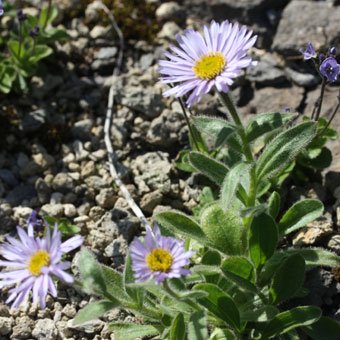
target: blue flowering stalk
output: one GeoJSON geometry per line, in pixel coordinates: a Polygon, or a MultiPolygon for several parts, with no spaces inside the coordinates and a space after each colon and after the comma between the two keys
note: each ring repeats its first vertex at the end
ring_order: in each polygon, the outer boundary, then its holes
{"type": "Polygon", "coordinates": [[[0,15],[1,17],[4,13],[3,4],[2,5],[2,0],[0,0],[0,15]]]}
{"type": "Polygon", "coordinates": [[[10,236],[6,236],[7,242],[0,246],[0,253],[4,260],[0,260],[0,266],[7,267],[7,270],[0,273],[0,288],[16,285],[9,290],[9,296],[6,303],[12,303],[12,308],[16,308],[28,298],[31,291],[33,294],[33,302],[40,304],[41,308],[45,308],[45,302],[47,294],[50,293],[53,297],[57,297],[57,291],[53,279],[55,277],[65,282],[69,283],[73,283],[73,277],[64,270],[70,269],[71,263],[66,261],[62,261],[62,256],[67,253],[81,246],[83,239],[81,236],[77,235],[62,243],[62,234],[58,230],[56,225],[52,232],[48,226],[44,238],[34,237],[34,226],[40,223],[34,212],[29,219],[27,232],[19,226],[17,228],[19,239],[10,236]]]}
{"type": "Polygon", "coordinates": [[[178,278],[190,274],[190,270],[184,267],[188,266],[190,262],[190,258],[194,253],[191,251],[185,251],[183,242],[173,237],[169,237],[161,236],[158,225],[152,231],[150,227],[147,227],[144,242],[141,242],[137,237],[131,244],[130,251],[132,262],[132,268],[137,282],[142,282],[151,279],[155,280],[156,284],[160,284],[165,280],[171,278],[178,278]]]}
{"type": "Polygon", "coordinates": [[[226,20],[220,24],[212,21],[210,27],[205,26],[203,37],[199,32],[192,30],[186,30],[183,35],[178,35],[176,38],[180,47],[171,46],[172,53],[166,51],[165,56],[169,59],[159,61],[161,78],[161,82],[167,84],[177,84],[172,88],[164,92],[164,96],[174,95],[180,97],[190,93],[186,103],[189,108],[214,87],[220,92],[228,92],[235,78],[240,75],[242,69],[255,64],[247,54],[248,50],[256,43],[257,36],[253,36],[253,32],[248,30],[245,26],[241,26],[237,23],[233,24],[226,20]]]}

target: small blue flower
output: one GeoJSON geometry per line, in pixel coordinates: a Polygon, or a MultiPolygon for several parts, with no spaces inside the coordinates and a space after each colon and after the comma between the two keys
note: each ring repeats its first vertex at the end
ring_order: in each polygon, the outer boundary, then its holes
{"type": "Polygon", "coordinates": [[[303,51],[301,51],[303,55],[304,60],[308,60],[316,57],[317,55],[313,46],[311,42],[308,42],[306,49],[303,51]]]}
{"type": "Polygon", "coordinates": [[[337,79],[340,73],[340,66],[337,62],[335,58],[331,57],[329,57],[325,59],[320,66],[320,72],[327,80],[331,82],[335,82],[337,79]]]}
{"type": "Polygon", "coordinates": [[[2,5],[2,0],[0,0],[0,15],[1,17],[4,13],[3,4],[2,5]]]}

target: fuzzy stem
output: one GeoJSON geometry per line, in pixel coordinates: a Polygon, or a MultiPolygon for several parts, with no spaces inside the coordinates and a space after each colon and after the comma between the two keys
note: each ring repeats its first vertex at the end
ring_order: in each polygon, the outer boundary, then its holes
{"type": "MultiPolygon", "coordinates": [[[[218,92],[219,97],[222,103],[228,110],[234,122],[238,128],[238,132],[242,142],[243,150],[245,157],[248,162],[253,163],[254,159],[249,142],[248,142],[244,127],[240,118],[237,112],[236,108],[229,95],[225,93],[218,92]]],[[[256,201],[257,187],[257,183],[256,168],[254,164],[253,164],[250,173],[250,190],[248,198],[247,206],[250,207],[254,206],[256,201]]],[[[247,224],[250,224],[251,220],[247,220],[247,224]]]]}
{"type": "Polygon", "coordinates": [[[322,82],[320,96],[318,99],[318,105],[316,113],[314,119],[315,121],[319,121],[318,120],[320,116],[324,96],[326,84],[326,80],[324,77],[322,82]]]}
{"type": "Polygon", "coordinates": [[[187,304],[192,308],[198,311],[199,311],[203,310],[195,303],[189,299],[183,300],[181,300],[178,294],[172,290],[167,281],[168,280],[164,280],[163,285],[164,290],[171,296],[175,299],[181,302],[183,302],[187,304]]]}
{"type": "MultiPolygon", "coordinates": [[[[197,151],[201,151],[199,150],[199,146],[192,129],[190,121],[186,111],[186,109],[182,99],[179,97],[177,98],[179,102],[185,118],[187,126],[188,126],[189,132],[189,133],[194,144],[197,150],[197,151]]],[[[170,86],[171,87],[173,87],[172,83],[170,86]]]]}
{"type": "Polygon", "coordinates": [[[340,95],[339,93],[338,102],[338,103],[333,112],[329,120],[326,125],[322,130],[319,135],[319,136],[323,136],[322,135],[330,125],[335,116],[338,111],[340,107],[340,95]]]}

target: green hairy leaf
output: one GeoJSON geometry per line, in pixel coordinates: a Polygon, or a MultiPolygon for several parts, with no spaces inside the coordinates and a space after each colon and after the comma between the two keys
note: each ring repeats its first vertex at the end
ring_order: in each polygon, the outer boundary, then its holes
{"type": "Polygon", "coordinates": [[[226,329],[215,328],[215,329],[211,335],[209,339],[210,340],[235,340],[235,334],[233,334],[230,330],[226,329]]]}
{"type": "Polygon", "coordinates": [[[194,116],[193,121],[198,130],[214,138],[215,139],[216,147],[218,147],[223,144],[226,140],[235,130],[235,126],[223,119],[215,117],[205,116],[194,116]]]}
{"type": "Polygon", "coordinates": [[[90,251],[85,248],[82,248],[80,253],[79,264],[79,270],[82,281],[82,285],[85,291],[89,293],[101,294],[106,291],[106,286],[100,264],[97,261],[94,256],[90,251]]]}
{"type": "Polygon", "coordinates": [[[234,274],[239,276],[242,278],[251,282],[255,282],[255,274],[253,265],[251,264],[247,258],[239,256],[230,256],[223,261],[222,267],[222,271],[227,271],[234,274]]]}
{"type": "Polygon", "coordinates": [[[184,319],[184,317],[182,313],[179,313],[173,320],[170,330],[170,340],[185,340],[186,330],[184,319]]]}
{"type": "Polygon", "coordinates": [[[257,173],[258,179],[271,177],[278,173],[298,155],[311,141],[315,135],[316,131],[315,123],[311,122],[304,122],[279,134],[267,145],[257,162],[257,173]]]}
{"type": "Polygon", "coordinates": [[[318,321],[308,326],[306,326],[302,327],[303,331],[308,334],[308,336],[312,338],[314,340],[339,340],[340,330],[340,323],[336,321],[333,319],[326,317],[321,317],[318,321]]]}
{"type": "Polygon", "coordinates": [[[241,220],[234,211],[230,210],[224,212],[218,204],[207,207],[202,213],[201,218],[201,227],[207,238],[211,247],[221,251],[228,255],[242,255],[245,250],[245,246],[246,230],[241,220]]]}
{"type": "Polygon", "coordinates": [[[154,336],[158,334],[159,334],[159,332],[156,327],[155,327],[151,325],[144,325],[133,323],[111,323],[109,326],[110,330],[112,330],[114,337],[115,340],[134,340],[148,336],[154,336]]]}
{"type": "Polygon", "coordinates": [[[239,329],[240,325],[240,317],[239,312],[234,302],[231,297],[221,290],[220,288],[213,284],[207,283],[202,283],[194,286],[193,289],[196,290],[206,291],[208,294],[208,296],[197,301],[205,307],[208,311],[222,320],[234,328],[239,329]]]}
{"type": "Polygon", "coordinates": [[[263,213],[254,217],[250,227],[249,242],[249,248],[250,256],[253,262],[257,268],[262,266],[273,254],[276,248],[278,241],[278,230],[275,222],[272,217],[264,213],[263,213]]]}
{"type": "Polygon", "coordinates": [[[76,326],[87,322],[98,318],[105,314],[107,312],[115,308],[120,306],[120,303],[118,301],[115,303],[112,301],[105,300],[102,300],[91,303],[90,303],[78,312],[72,324],[76,326]]]}
{"type": "Polygon", "coordinates": [[[295,296],[303,286],[305,275],[305,263],[304,259],[301,255],[297,254],[293,254],[286,258],[277,270],[274,275],[270,289],[270,293],[272,298],[273,303],[278,304],[295,296]]]}
{"type": "Polygon", "coordinates": [[[291,255],[296,254],[300,255],[304,258],[307,268],[312,268],[316,266],[321,266],[334,267],[340,265],[340,257],[330,251],[325,250],[321,248],[305,248],[301,249],[295,248],[291,248],[281,251],[275,252],[273,256],[267,261],[262,270],[261,275],[261,281],[268,282],[273,276],[278,267],[282,264],[285,259],[291,255]]]}
{"type": "Polygon", "coordinates": [[[206,312],[203,310],[191,314],[188,325],[188,340],[204,340],[208,339],[207,319],[206,312]]]}
{"type": "Polygon", "coordinates": [[[300,228],[311,222],[322,215],[324,208],[322,202],[318,200],[314,199],[307,199],[298,202],[293,205],[283,216],[280,221],[278,225],[280,234],[288,234],[299,229],[300,228]]]}
{"type": "Polygon", "coordinates": [[[226,175],[222,185],[221,191],[221,195],[220,200],[222,208],[226,211],[234,201],[236,192],[241,179],[241,176],[248,170],[249,166],[249,165],[242,162],[233,167],[226,175]]]}
{"type": "Polygon", "coordinates": [[[280,210],[281,198],[279,194],[275,191],[274,191],[269,198],[268,205],[268,212],[270,216],[274,219],[276,219],[277,215],[278,215],[280,210]]]}
{"type": "Polygon", "coordinates": [[[294,117],[294,113],[282,112],[271,112],[267,113],[257,114],[256,117],[251,120],[246,128],[246,132],[248,141],[251,142],[268,132],[270,132],[280,127],[290,121],[294,117]]]}
{"type": "Polygon", "coordinates": [[[311,325],[319,319],[321,315],[321,311],[318,307],[310,306],[300,306],[287,311],[283,312],[279,314],[273,319],[268,323],[263,333],[263,339],[266,339],[270,337],[278,336],[298,327],[311,325]]]}
{"type": "Polygon", "coordinates": [[[241,313],[241,320],[243,321],[258,322],[266,322],[273,319],[279,312],[279,310],[275,307],[270,305],[266,305],[253,310],[250,309],[245,311],[246,312],[241,313]]]}
{"type": "Polygon", "coordinates": [[[193,151],[200,151],[204,153],[206,153],[208,152],[208,148],[201,134],[194,124],[193,126],[192,124],[191,129],[191,133],[189,134],[189,139],[191,147],[193,151]],[[193,136],[191,136],[191,134],[192,132],[193,136]]]}
{"type": "Polygon", "coordinates": [[[192,166],[198,171],[207,177],[218,185],[222,185],[224,179],[229,169],[222,163],[216,160],[211,157],[201,153],[197,152],[191,152],[189,155],[189,160],[192,166]]]}
{"type": "Polygon", "coordinates": [[[170,230],[170,231],[178,233],[186,237],[190,237],[199,241],[203,242],[206,237],[200,226],[193,219],[186,215],[182,213],[175,211],[167,211],[156,214],[155,218],[162,226],[170,230]]]}

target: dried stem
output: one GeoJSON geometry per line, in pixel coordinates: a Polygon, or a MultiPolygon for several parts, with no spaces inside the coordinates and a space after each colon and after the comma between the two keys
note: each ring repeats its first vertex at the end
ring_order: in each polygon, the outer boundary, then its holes
{"type": "MultiPolygon", "coordinates": [[[[140,221],[143,226],[149,226],[148,221],[139,207],[135,202],[130,193],[125,185],[122,181],[117,171],[115,166],[116,158],[116,154],[113,148],[111,140],[111,127],[112,123],[113,111],[115,92],[115,88],[114,84],[112,84],[109,91],[107,109],[104,128],[104,139],[106,147],[108,154],[108,162],[110,173],[117,186],[120,190],[132,211],[137,217],[140,221]]],[[[111,22],[113,28],[119,38],[119,42],[120,46],[118,58],[117,62],[113,71],[113,75],[116,76],[120,75],[122,64],[123,59],[124,43],[124,38],[122,33],[116,22],[115,18],[108,8],[100,1],[98,3],[108,16],[111,22]]]]}

